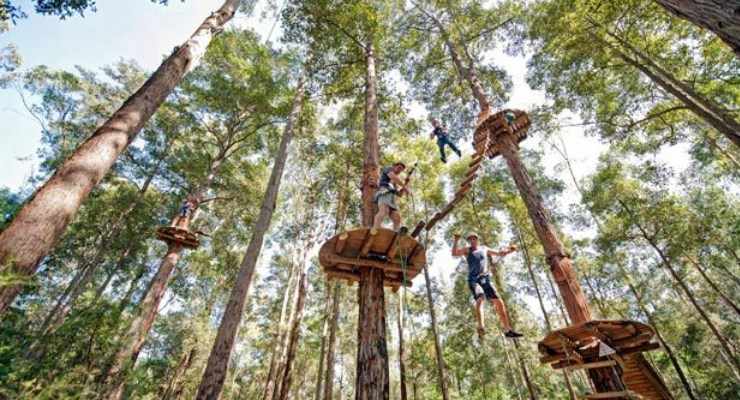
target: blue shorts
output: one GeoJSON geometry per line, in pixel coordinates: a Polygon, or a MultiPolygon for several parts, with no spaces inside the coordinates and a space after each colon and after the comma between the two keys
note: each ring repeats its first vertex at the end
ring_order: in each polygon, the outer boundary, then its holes
{"type": "Polygon", "coordinates": [[[491,300],[498,298],[497,294],[490,281],[490,276],[485,275],[483,276],[479,276],[477,279],[468,281],[468,285],[473,295],[476,300],[480,298],[485,295],[486,299],[491,300]]]}

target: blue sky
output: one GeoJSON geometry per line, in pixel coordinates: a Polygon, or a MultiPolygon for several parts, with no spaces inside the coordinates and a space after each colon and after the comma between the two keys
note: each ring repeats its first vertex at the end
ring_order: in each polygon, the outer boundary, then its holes
{"type": "MultiPolygon", "coordinates": [[[[173,0],[168,7],[155,4],[147,0],[97,0],[98,12],[87,13],[85,17],[73,17],[63,21],[53,17],[38,16],[32,13],[29,0],[19,2],[27,11],[29,18],[22,20],[8,32],[0,35],[0,48],[12,43],[17,46],[22,57],[24,68],[44,64],[56,69],[71,69],[76,65],[94,70],[122,59],[132,59],[148,70],[156,68],[163,56],[186,39],[204,18],[220,6],[223,0],[173,0]]],[[[0,186],[19,187],[33,171],[36,150],[39,145],[40,133],[39,126],[24,108],[17,93],[12,90],[0,90],[0,119],[2,126],[0,133],[0,161],[3,171],[0,175],[0,186]]],[[[244,24],[250,22],[256,27],[264,30],[264,25],[269,25],[271,21],[259,21],[254,17],[247,21],[245,17],[236,17],[236,23],[244,24]]]]}

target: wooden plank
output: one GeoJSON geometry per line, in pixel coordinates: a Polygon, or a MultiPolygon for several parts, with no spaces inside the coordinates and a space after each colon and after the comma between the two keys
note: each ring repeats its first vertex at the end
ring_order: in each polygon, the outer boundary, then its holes
{"type": "Polygon", "coordinates": [[[467,185],[469,185],[477,178],[477,174],[473,174],[465,179],[460,185],[460,187],[464,187],[467,185]]]}
{"type": "Polygon", "coordinates": [[[613,360],[608,360],[604,361],[600,361],[581,364],[577,364],[566,366],[565,369],[569,371],[583,369],[594,369],[598,368],[611,367],[616,365],[616,362],[613,360]]]}
{"type": "MultiPolygon", "coordinates": [[[[325,255],[326,260],[334,264],[344,264],[356,266],[376,268],[396,272],[404,272],[404,268],[399,264],[366,259],[345,257],[334,254],[325,255]]],[[[414,265],[410,264],[406,269],[407,272],[412,271],[418,273],[418,268],[414,265]]],[[[328,269],[332,267],[324,267],[328,269]]]]}
{"type": "Polygon", "coordinates": [[[336,243],[335,244],[335,253],[340,254],[341,254],[345,247],[347,242],[347,238],[349,237],[349,233],[345,232],[338,236],[336,243]]]}
{"type": "MultiPolygon", "coordinates": [[[[325,268],[324,270],[327,275],[332,277],[337,278],[345,279],[359,282],[359,273],[355,273],[342,270],[334,268],[325,268]]],[[[404,285],[403,280],[384,277],[384,286],[397,286],[404,285]]],[[[413,287],[410,280],[405,283],[405,287],[413,287]]]]}
{"type": "Polygon", "coordinates": [[[418,237],[418,236],[426,225],[427,224],[423,221],[419,221],[411,234],[411,237],[414,238],[418,237]]]}
{"type": "Polygon", "coordinates": [[[631,391],[627,390],[623,391],[619,391],[607,392],[591,394],[586,395],[586,399],[592,400],[605,399],[617,399],[625,397],[633,399],[642,399],[642,397],[631,391]]]}
{"type": "Polygon", "coordinates": [[[374,228],[369,229],[361,247],[360,254],[361,256],[366,257],[369,253],[369,251],[373,243],[378,236],[378,231],[374,228]]]}

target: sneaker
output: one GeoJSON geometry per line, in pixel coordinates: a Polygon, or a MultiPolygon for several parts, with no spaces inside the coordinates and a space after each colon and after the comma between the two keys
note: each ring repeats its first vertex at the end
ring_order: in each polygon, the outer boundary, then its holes
{"type": "Polygon", "coordinates": [[[518,338],[523,337],[523,335],[513,330],[510,330],[506,332],[505,331],[504,335],[509,338],[518,338]]]}

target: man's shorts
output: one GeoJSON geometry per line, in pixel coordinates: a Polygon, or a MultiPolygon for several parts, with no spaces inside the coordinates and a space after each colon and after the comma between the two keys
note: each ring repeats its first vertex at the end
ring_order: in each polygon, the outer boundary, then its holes
{"type": "Polygon", "coordinates": [[[476,300],[485,295],[486,299],[491,300],[498,298],[497,294],[490,281],[490,276],[480,276],[474,281],[469,281],[468,284],[471,291],[473,295],[476,300]]]}
{"type": "Polygon", "coordinates": [[[393,192],[389,191],[379,192],[375,195],[375,200],[379,206],[383,204],[387,205],[391,210],[398,210],[398,207],[395,201],[396,196],[393,192]]]}

